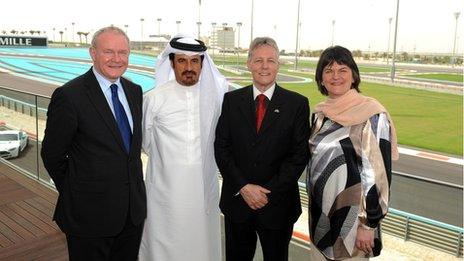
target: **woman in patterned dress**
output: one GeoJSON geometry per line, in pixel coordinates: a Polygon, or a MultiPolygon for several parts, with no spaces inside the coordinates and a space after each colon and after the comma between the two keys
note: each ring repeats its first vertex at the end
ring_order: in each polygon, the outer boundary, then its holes
{"type": "Polygon", "coordinates": [[[353,258],[366,258],[379,255],[381,250],[380,229],[381,221],[388,211],[389,189],[391,181],[391,160],[398,158],[396,135],[392,120],[384,107],[375,99],[361,95],[359,90],[360,78],[359,71],[350,51],[342,46],[334,46],[324,50],[318,62],[315,78],[320,92],[328,98],[324,101],[316,105],[309,144],[312,155],[308,168],[307,187],[310,198],[310,233],[313,244],[328,260],[337,260],[353,258]]]}

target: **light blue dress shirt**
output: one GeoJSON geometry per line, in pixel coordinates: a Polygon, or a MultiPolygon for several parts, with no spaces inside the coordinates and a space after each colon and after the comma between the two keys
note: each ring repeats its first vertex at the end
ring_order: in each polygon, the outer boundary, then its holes
{"type": "MultiPolygon", "coordinates": [[[[93,72],[106,99],[113,114],[113,116],[115,116],[113,104],[112,99],[111,89],[110,87],[113,83],[108,80],[105,78],[92,67],[93,72]]],[[[131,130],[133,133],[133,121],[132,116],[128,102],[122,86],[119,78],[114,84],[118,85],[118,97],[124,109],[128,119],[131,130]]]]}

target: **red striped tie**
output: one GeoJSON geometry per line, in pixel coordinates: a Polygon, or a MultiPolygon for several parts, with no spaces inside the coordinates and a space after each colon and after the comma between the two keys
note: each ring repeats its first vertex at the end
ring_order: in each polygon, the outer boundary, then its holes
{"type": "Polygon", "coordinates": [[[257,96],[258,104],[256,110],[256,128],[257,134],[259,131],[261,126],[266,110],[266,102],[265,104],[266,96],[263,94],[261,94],[257,96]]]}

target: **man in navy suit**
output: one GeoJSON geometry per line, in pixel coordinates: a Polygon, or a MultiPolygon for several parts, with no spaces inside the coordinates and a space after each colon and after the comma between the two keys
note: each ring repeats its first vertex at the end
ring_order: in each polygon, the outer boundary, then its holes
{"type": "Polygon", "coordinates": [[[41,154],[45,167],[53,180],[59,193],[54,218],[60,228],[66,235],[70,260],[136,260],[140,243],[144,220],[146,216],[146,195],[142,172],[141,149],[142,88],[122,77],[127,68],[129,55],[129,40],[124,31],[116,27],[110,26],[101,29],[95,33],[89,50],[94,66],[84,74],[72,80],[54,91],[48,110],[48,116],[41,154]]]}
{"type": "Polygon", "coordinates": [[[249,86],[227,93],[224,98],[221,115],[216,129],[215,152],[216,160],[223,179],[220,207],[225,217],[226,249],[226,260],[231,261],[251,261],[254,255],[258,235],[263,251],[264,260],[288,260],[288,246],[292,236],[293,226],[301,213],[301,206],[298,185],[298,180],[309,160],[308,140],[309,136],[309,106],[307,97],[284,89],[275,83],[279,67],[279,50],[274,40],[268,37],[261,37],[253,40],[249,49],[247,65],[253,77],[253,84],[249,86]]]}

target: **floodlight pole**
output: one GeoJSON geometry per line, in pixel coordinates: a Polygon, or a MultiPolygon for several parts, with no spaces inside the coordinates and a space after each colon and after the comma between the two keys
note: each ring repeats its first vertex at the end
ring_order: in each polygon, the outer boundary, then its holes
{"type": "Polygon", "coordinates": [[[217,46],[218,37],[216,32],[215,29],[217,23],[215,22],[213,22],[211,23],[212,27],[212,32],[211,41],[210,45],[211,43],[212,53],[213,51],[212,56],[213,56],[212,58],[214,62],[215,56],[215,49],[217,46]],[[213,41],[213,38],[215,38],[215,41],[213,41]]]}
{"type": "Polygon", "coordinates": [[[158,27],[158,36],[157,34],[158,40],[155,41],[155,47],[156,45],[158,49],[161,49],[162,48],[161,41],[161,24],[162,18],[157,18],[156,21],[157,19],[158,27]]]}
{"type": "Polygon", "coordinates": [[[176,21],[177,33],[178,35],[180,32],[180,26],[181,22],[182,21],[178,20],[176,21]]]}
{"type": "Polygon", "coordinates": [[[140,50],[143,50],[143,26],[144,18],[140,18],[141,26],[141,35],[140,46],[140,50]]]}
{"type": "Polygon", "coordinates": [[[198,35],[197,37],[200,41],[200,28],[202,23],[200,22],[202,21],[198,21],[197,23],[198,31],[198,35]]]}
{"type": "Polygon", "coordinates": [[[200,34],[201,26],[201,0],[199,0],[198,11],[198,20],[197,24],[198,28],[198,34],[197,39],[201,40],[200,39],[200,38],[201,32],[200,34]]]}
{"type": "Polygon", "coordinates": [[[391,36],[391,25],[392,19],[391,17],[388,19],[389,23],[389,30],[388,37],[387,52],[387,67],[389,64],[389,51],[391,39],[390,40],[391,36]]]}
{"type": "Polygon", "coordinates": [[[158,37],[162,36],[161,35],[160,31],[161,25],[162,18],[161,20],[161,18],[157,18],[158,26],[158,37]]]}
{"type": "Polygon", "coordinates": [[[237,33],[238,37],[237,42],[237,48],[240,48],[240,29],[242,25],[242,23],[240,22],[238,22],[236,23],[237,27],[237,33]]]}
{"type": "Polygon", "coordinates": [[[223,54],[223,62],[222,60],[223,69],[225,69],[225,58],[226,42],[226,31],[227,23],[222,23],[223,29],[222,28],[223,44],[223,50],[222,48],[223,54]]]}
{"type": "Polygon", "coordinates": [[[74,36],[75,32],[75,28],[74,25],[75,27],[75,22],[70,23],[72,24],[72,36],[73,34],[72,38],[73,44],[75,41],[75,37],[74,36]]]}
{"type": "Polygon", "coordinates": [[[299,36],[300,17],[300,0],[298,0],[297,18],[296,38],[295,56],[294,69],[296,71],[298,68],[298,60],[299,36]]]}
{"type": "Polygon", "coordinates": [[[254,20],[253,22],[254,18],[253,20],[254,10],[254,0],[252,0],[251,3],[251,15],[250,30],[251,35],[250,36],[250,42],[253,41],[253,28],[254,20]]]}
{"type": "Polygon", "coordinates": [[[394,39],[393,54],[392,58],[391,77],[391,82],[394,83],[395,75],[395,69],[396,51],[397,40],[398,22],[399,4],[399,0],[397,0],[396,16],[395,21],[395,28],[394,39]]]}
{"type": "Polygon", "coordinates": [[[332,38],[331,45],[333,48],[334,44],[334,32],[335,24],[335,20],[332,20],[332,38]]]}
{"type": "Polygon", "coordinates": [[[456,57],[456,51],[457,33],[458,19],[460,15],[460,12],[455,12],[454,14],[456,21],[455,29],[454,40],[453,50],[452,61],[452,66],[454,69],[456,62],[457,58],[456,57]]]}

